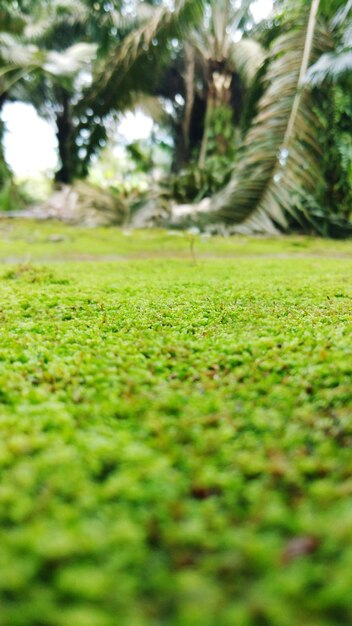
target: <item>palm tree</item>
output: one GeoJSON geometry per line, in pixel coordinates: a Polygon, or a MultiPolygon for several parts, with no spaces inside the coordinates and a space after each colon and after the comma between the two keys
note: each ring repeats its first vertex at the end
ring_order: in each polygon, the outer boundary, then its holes
{"type": "MultiPolygon", "coordinates": [[[[154,5],[142,2],[143,10],[134,14],[132,23],[124,18],[125,32],[110,49],[107,56],[101,58],[96,65],[92,85],[87,89],[75,108],[75,115],[81,119],[76,131],[76,135],[79,141],[83,140],[85,155],[82,165],[82,173],[86,173],[91,158],[99,149],[102,142],[106,138],[105,123],[114,112],[122,112],[131,108],[141,101],[141,96],[154,96],[160,94],[160,77],[174,53],[173,42],[184,38],[200,20],[206,0],[174,0],[173,7],[168,3],[154,5]],[[86,115],[87,110],[90,114],[86,115]]],[[[160,107],[156,107],[159,115],[160,107]]]]}
{"type": "Polygon", "coordinates": [[[173,132],[175,143],[174,171],[178,172],[190,165],[189,171],[196,169],[195,162],[203,169],[208,156],[212,160],[212,155],[230,153],[235,150],[236,138],[234,129],[240,125],[244,98],[251,87],[257,70],[264,60],[264,52],[260,44],[247,36],[240,37],[251,25],[250,1],[244,1],[239,5],[233,0],[206,0],[203,17],[181,41],[179,47],[168,65],[156,92],[173,105],[173,132]]]}
{"type": "Polygon", "coordinates": [[[195,208],[183,207],[177,212],[183,218],[194,213],[206,220],[221,221],[230,224],[240,224],[242,232],[263,231],[275,232],[287,229],[291,220],[304,221],[307,217],[304,206],[304,196],[315,191],[322,179],[322,173],[319,162],[321,153],[319,139],[322,129],[319,119],[313,110],[311,90],[302,88],[309,63],[316,60],[326,51],[331,49],[332,43],[329,33],[318,25],[317,18],[320,0],[312,0],[309,11],[286,32],[276,39],[269,54],[265,83],[267,87],[258,107],[258,113],[242,145],[238,160],[235,164],[231,181],[224,190],[195,208]]]}
{"type": "MultiPolygon", "coordinates": [[[[45,17],[41,18],[37,11],[33,11],[29,14],[24,13],[14,4],[10,4],[0,15],[0,94],[2,95],[10,90],[13,85],[29,74],[38,70],[56,76],[70,76],[80,71],[85,64],[91,61],[96,51],[96,45],[81,43],[67,46],[59,53],[55,50],[36,45],[46,36],[49,29],[55,24],[62,21],[63,15],[62,10],[64,6],[66,15],[74,16],[74,20],[77,21],[77,15],[81,15],[83,6],[79,0],[51,0],[49,13],[45,12],[45,17]]],[[[37,10],[40,5],[36,4],[37,10]]]]}
{"type": "MultiPolygon", "coordinates": [[[[190,36],[190,45],[193,49],[193,54],[190,58],[192,68],[192,58],[196,60],[200,66],[203,77],[206,104],[203,137],[199,153],[199,166],[204,167],[208,148],[209,132],[212,120],[216,115],[216,110],[230,105],[232,98],[232,91],[235,75],[240,76],[242,83],[248,86],[254,78],[264,59],[264,51],[257,41],[247,38],[236,39],[248,19],[251,1],[247,0],[242,2],[240,6],[232,0],[210,0],[207,5],[208,10],[205,14],[203,22],[190,36]]],[[[186,113],[188,99],[193,97],[188,88],[186,102],[186,113]]]]}
{"type": "Polygon", "coordinates": [[[106,126],[112,114],[134,105],[140,96],[140,92],[149,93],[156,82],[158,71],[168,56],[170,41],[188,31],[201,15],[203,0],[175,0],[174,6],[154,6],[152,2],[138,3],[133,14],[124,12],[124,2],[119,9],[111,8],[107,11],[104,3],[97,3],[90,0],[48,0],[40,3],[33,1],[25,14],[18,9],[13,11],[17,23],[20,19],[21,27],[15,37],[4,33],[3,42],[3,62],[1,63],[1,33],[0,38],[0,79],[6,76],[3,92],[11,90],[16,98],[34,104],[39,114],[51,120],[56,124],[61,166],[56,175],[56,181],[66,183],[86,175],[91,158],[106,142],[106,126]],[[82,62],[89,60],[96,54],[93,82],[88,85],[78,79],[80,66],[76,67],[77,56],[83,56],[82,62]],[[88,40],[89,44],[76,43],[83,39],[88,40]],[[93,43],[98,42],[98,50],[93,43]]]}
{"type": "MultiPolygon", "coordinates": [[[[53,84],[58,93],[65,94],[68,85],[73,85],[75,78],[83,69],[88,67],[96,53],[96,44],[70,41],[68,46],[55,51],[42,44],[54,26],[58,28],[64,20],[66,27],[69,19],[73,23],[86,18],[85,8],[79,0],[51,0],[44,13],[42,4],[35,3],[29,7],[29,13],[23,12],[18,4],[10,4],[7,8],[2,10],[0,24],[3,28],[0,32],[0,110],[7,99],[14,97],[25,101],[34,102],[41,113],[44,105],[43,89],[36,93],[39,85],[53,84]]],[[[66,109],[64,105],[61,113],[57,115],[58,135],[62,134],[66,121],[66,109]]],[[[60,152],[64,162],[65,153],[63,148],[60,152]]],[[[1,146],[3,128],[1,126],[0,141],[1,146]]],[[[49,38],[52,44],[57,43],[49,38]]],[[[62,142],[58,143],[62,149],[62,142]]]]}

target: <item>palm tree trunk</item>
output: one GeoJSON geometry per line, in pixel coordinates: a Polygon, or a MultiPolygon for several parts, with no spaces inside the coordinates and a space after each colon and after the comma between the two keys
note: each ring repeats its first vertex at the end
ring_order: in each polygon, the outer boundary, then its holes
{"type": "Polygon", "coordinates": [[[68,184],[72,182],[74,177],[73,158],[73,147],[72,143],[73,135],[73,127],[71,117],[69,94],[65,89],[62,89],[60,95],[61,105],[61,109],[56,118],[58,147],[61,164],[60,168],[55,175],[55,182],[59,183],[68,184]]]}
{"type": "Polygon", "coordinates": [[[185,48],[185,84],[186,99],[185,106],[184,117],[182,126],[184,149],[186,161],[189,159],[190,137],[190,130],[195,97],[194,89],[195,69],[195,61],[194,50],[190,44],[186,43],[185,48]]]}
{"type": "Polygon", "coordinates": [[[204,168],[207,154],[208,146],[209,133],[210,121],[212,116],[213,108],[213,99],[212,90],[213,89],[209,88],[207,97],[205,118],[204,121],[204,128],[202,140],[200,150],[198,162],[198,166],[201,170],[204,168]]]}
{"type": "Polygon", "coordinates": [[[206,108],[203,136],[200,151],[198,164],[199,168],[203,168],[207,157],[209,138],[209,133],[212,122],[214,110],[229,104],[231,96],[230,90],[231,86],[231,76],[225,73],[213,72],[209,83],[206,108]]]}

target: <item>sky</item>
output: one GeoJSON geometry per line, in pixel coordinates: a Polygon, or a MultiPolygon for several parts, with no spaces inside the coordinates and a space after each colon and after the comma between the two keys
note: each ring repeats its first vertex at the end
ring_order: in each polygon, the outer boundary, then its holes
{"type": "MultiPolygon", "coordinates": [[[[5,123],[6,132],[4,141],[5,155],[6,160],[17,177],[22,178],[27,178],[55,171],[57,164],[57,144],[54,126],[39,117],[32,106],[19,102],[9,103],[4,106],[2,118],[5,123]]],[[[127,113],[121,121],[118,130],[130,142],[149,137],[152,129],[152,121],[141,112],[134,113],[127,113]]],[[[266,17],[272,8],[273,4],[272,0],[256,0],[253,4],[251,9],[257,22],[266,17]]]]}

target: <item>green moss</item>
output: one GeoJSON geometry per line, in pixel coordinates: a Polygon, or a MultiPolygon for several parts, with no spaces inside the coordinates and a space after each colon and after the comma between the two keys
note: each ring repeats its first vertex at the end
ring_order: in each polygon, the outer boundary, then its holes
{"type": "Polygon", "coordinates": [[[269,240],[217,239],[198,243],[198,264],[191,263],[187,237],[172,237],[166,233],[140,232],[127,237],[115,230],[82,231],[49,224],[9,223],[0,244],[2,258],[15,257],[23,262],[31,249],[32,261],[0,268],[2,341],[0,347],[0,516],[3,529],[0,554],[0,624],[15,626],[180,626],[341,626],[352,622],[350,574],[352,565],[351,349],[352,244],[303,239],[269,240]],[[85,252],[100,263],[71,261],[85,252]],[[123,262],[100,260],[111,254],[123,257],[123,262]],[[47,241],[53,233],[65,237],[60,241],[47,241]]]}

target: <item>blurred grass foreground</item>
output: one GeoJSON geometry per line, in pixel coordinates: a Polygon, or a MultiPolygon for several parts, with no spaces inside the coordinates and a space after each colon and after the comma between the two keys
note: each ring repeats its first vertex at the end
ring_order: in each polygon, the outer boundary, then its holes
{"type": "Polygon", "coordinates": [[[0,349],[0,456],[1,476],[0,625],[7,626],[346,626],[352,622],[351,576],[352,562],[352,396],[351,297],[352,243],[295,237],[279,239],[207,238],[151,230],[81,229],[54,223],[4,220],[0,223],[1,344],[0,349]]]}

